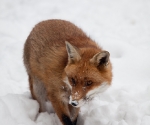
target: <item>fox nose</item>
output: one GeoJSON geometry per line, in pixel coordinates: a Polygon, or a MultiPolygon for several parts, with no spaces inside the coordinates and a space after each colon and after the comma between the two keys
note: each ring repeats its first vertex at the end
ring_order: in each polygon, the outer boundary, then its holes
{"type": "Polygon", "coordinates": [[[77,106],[78,104],[79,103],[75,100],[71,101],[71,103],[72,106],[77,106]]]}

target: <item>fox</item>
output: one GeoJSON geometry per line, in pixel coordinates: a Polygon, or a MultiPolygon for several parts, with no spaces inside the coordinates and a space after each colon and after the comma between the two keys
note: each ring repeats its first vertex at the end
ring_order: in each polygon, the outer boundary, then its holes
{"type": "Polygon", "coordinates": [[[50,19],[42,21],[35,25],[26,40],[24,47],[23,57],[24,63],[27,73],[29,82],[29,86],[32,98],[38,102],[40,107],[38,112],[46,112],[46,102],[50,101],[58,117],[63,125],[77,125],[77,120],[81,106],[82,106],[94,98],[97,94],[101,93],[107,89],[111,85],[112,79],[112,65],[110,61],[110,53],[104,50],[81,29],[74,24],[69,21],[58,19],[50,19]]]}

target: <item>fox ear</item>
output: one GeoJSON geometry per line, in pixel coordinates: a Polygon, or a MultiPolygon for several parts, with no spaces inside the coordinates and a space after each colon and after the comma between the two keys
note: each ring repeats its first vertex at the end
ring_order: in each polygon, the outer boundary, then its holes
{"type": "Polygon", "coordinates": [[[66,40],[65,44],[66,42],[66,47],[68,55],[68,59],[69,63],[73,63],[80,60],[81,58],[81,56],[80,56],[78,48],[72,45],[68,42],[66,40]]]}
{"type": "Polygon", "coordinates": [[[109,56],[110,56],[109,52],[105,51],[102,51],[102,52],[95,54],[92,59],[90,59],[91,64],[92,63],[99,68],[107,66],[109,63],[109,56]]]}

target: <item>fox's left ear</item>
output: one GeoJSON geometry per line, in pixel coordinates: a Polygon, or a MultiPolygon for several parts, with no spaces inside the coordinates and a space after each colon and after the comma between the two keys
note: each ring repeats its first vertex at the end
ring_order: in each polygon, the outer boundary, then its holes
{"type": "Polygon", "coordinates": [[[68,55],[68,62],[71,63],[69,64],[74,63],[80,60],[81,58],[80,53],[78,48],[72,45],[68,42],[66,40],[65,44],[66,42],[66,47],[68,55]]]}
{"type": "Polygon", "coordinates": [[[108,51],[103,51],[101,52],[96,54],[91,58],[93,59],[90,59],[91,64],[92,63],[99,68],[107,66],[109,63],[109,57],[110,55],[108,51]]]}

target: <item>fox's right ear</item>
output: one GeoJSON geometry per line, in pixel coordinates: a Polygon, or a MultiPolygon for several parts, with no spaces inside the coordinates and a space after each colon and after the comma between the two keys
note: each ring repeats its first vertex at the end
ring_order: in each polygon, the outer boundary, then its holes
{"type": "Polygon", "coordinates": [[[70,64],[80,60],[81,58],[80,54],[79,53],[79,49],[76,47],[72,45],[68,42],[66,40],[65,44],[66,42],[66,47],[68,55],[68,61],[70,64]]]}
{"type": "Polygon", "coordinates": [[[108,51],[102,51],[102,52],[95,54],[91,60],[90,58],[90,62],[94,64],[96,67],[100,68],[104,67],[103,68],[107,66],[109,63],[109,57],[110,55],[108,51]]]}

